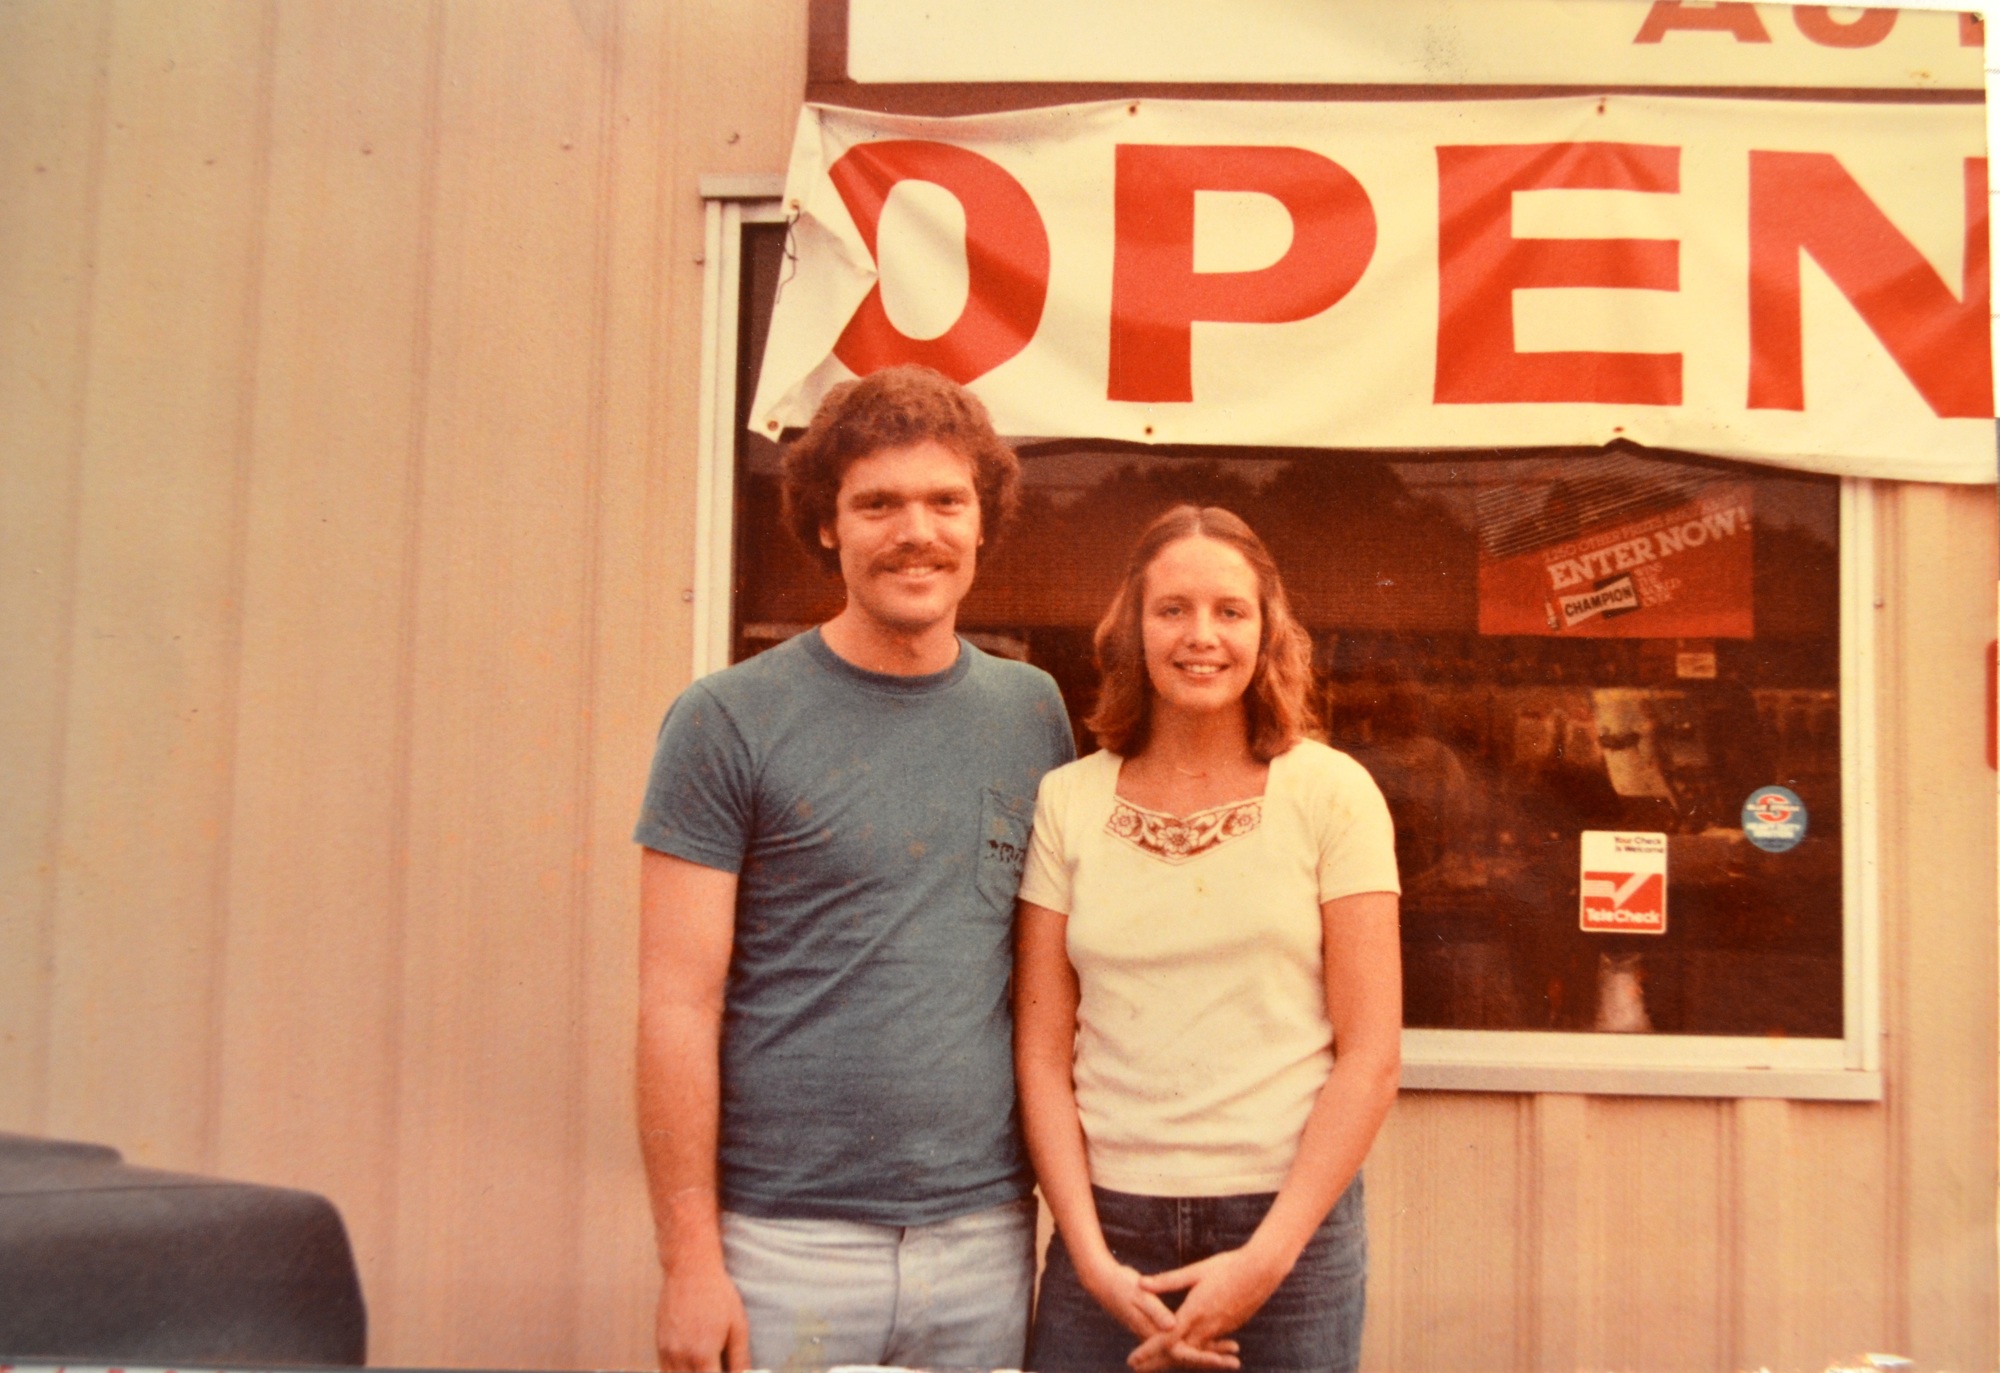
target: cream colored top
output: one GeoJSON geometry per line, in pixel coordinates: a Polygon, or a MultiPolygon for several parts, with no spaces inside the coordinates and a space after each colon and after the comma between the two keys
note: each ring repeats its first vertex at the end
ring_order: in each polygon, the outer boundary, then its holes
{"type": "Polygon", "coordinates": [[[1325,998],[1321,903],[1360,892],[1399,891],[1389,813],[1378,788],[1358,762],[1320,743],[1303,741],[1271,762],[1265,794],[1179,818],[1143,809],[1115,795],[1122,757],[1101,751],[1044,776],[1020,897],[1067,916],[1066,947],[1080,984],[1074,1082],[1093,1183],[1114,1190],[1154,1196],[1213,1196],[1276,1191],[1291,1165],[1303,1127],[1334,1060],[1325,998]]]}

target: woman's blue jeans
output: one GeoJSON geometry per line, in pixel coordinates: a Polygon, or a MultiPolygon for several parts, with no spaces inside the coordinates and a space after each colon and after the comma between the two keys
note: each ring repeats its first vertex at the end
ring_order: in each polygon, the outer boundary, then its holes
{"type": "MultiPolygon", "coordinates": [[[[1235,1335],[1244,1373],[1303,1370],[1351,1373],[1358,1365],[1365,1298],[1367,1255],[1362,1181],[1358,1174],[1271,1298],[1235,1335]]],[[[1184,1198],[1138,1196],[1093,1187],[1099,1220],[1111,1252],[1120,1262],[1148,1274],[1173,1269],[1245,1244],[1275,1199],[1274,1194],[1184,1198]]],[[[1039,1295],[1026,1367],[1039,1373],[1102,1373],[1119,1371],[1140,1340],[1116,1321],[1083,1289],[1060,1233],[1050,1243],[1039,1295]]],[[[1182,1293],[1163,1297],[1170,1307],[1178,1306],[1182,1293]]]]}

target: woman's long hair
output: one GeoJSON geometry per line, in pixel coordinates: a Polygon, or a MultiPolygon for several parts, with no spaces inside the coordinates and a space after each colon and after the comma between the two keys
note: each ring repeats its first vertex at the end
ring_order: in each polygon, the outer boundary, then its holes
{"type": "Polygon", "coordinates": [[[1254,756],[1265,763],[1289,749],[1304,733],[1312,680],[1311,636],[1293,617],[1276,565],[1265,545],[1242,519],[1226,509],[1183,504],[1166,511],[1143,532],[1134,549],[1118,591],[1095,631],[1094,643],[1101,680],[1097,706],[1085,722],[1103,748],[1127,758],[1143,751],[1149,741],[1153,692],[1145,661],[1142,624],[1146,571],[1164,548],[1184,538],[1203,537],[1234,547],[1246,559],[1258,582],[1262,626],[1258,661],[1244,698],[1248,744],[1254,756]]]}

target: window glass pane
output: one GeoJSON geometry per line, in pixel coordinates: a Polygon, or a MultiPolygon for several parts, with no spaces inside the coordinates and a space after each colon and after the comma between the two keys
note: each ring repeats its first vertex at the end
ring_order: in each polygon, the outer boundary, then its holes
{"type": "MultiPolygon", "coordinates": [[[[1044,440],[1023,444],[1024,495],[1019,523],[983,560],[959,625],[986,648],[1031,660],[1056,676],[1076,722],[1089,713],[1096,685],[1089,641],[1138,532],[1165,507],[1186,500],[1239,512],[1269,544],[1314,644],[1322,682],[1317,721],[1328,741],[1361,759],[1388,797],[1399,834],[1407,1022],[1409,1026],[1833,1038],[1843,1035],[1838,483],[1831,480],[1641,451],[1425,455],[1252,449],[1183,452],[1044,440]]],[[[735,655],[742,658],[838,611],[841,589],[795,546],[777,521],[777,446],[745,433],[740,450],[735,655]]],[[[783,265],[775,234],[761,245],[767,281],[783,265]]]]}

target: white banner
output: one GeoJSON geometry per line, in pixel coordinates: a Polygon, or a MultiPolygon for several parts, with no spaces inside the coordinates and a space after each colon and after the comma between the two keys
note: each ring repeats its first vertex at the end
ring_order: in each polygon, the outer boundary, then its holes
{"type": "Polygon", "coordinates": [[[1607,96],[1485,101],[1277,102],[1120,101],[960,119],[893,117],[811,106],[803,112],[786,183],[796,261],[781,286],[751,423],[764,434],[804,424],[829,385],[897,361],[923,361],[971,384],[1007,434],[1184,443],[1414,450],[1639,443],[1815,470],[1917,480],[1994,481],[1984,113],[1981,107],[1607,96]]]}
{"type": "Polygon", "coordinates": [[[1982,90],[1983,30],[1972,14],[1826,6],[1636,0],[1220,0],[1010,0],[1005,4],[941,4],[936,0],[847,0],[848,74],[856,82],[1165,82],[1331,84],[1521,84],[1941,89],[1982,90]]]}

